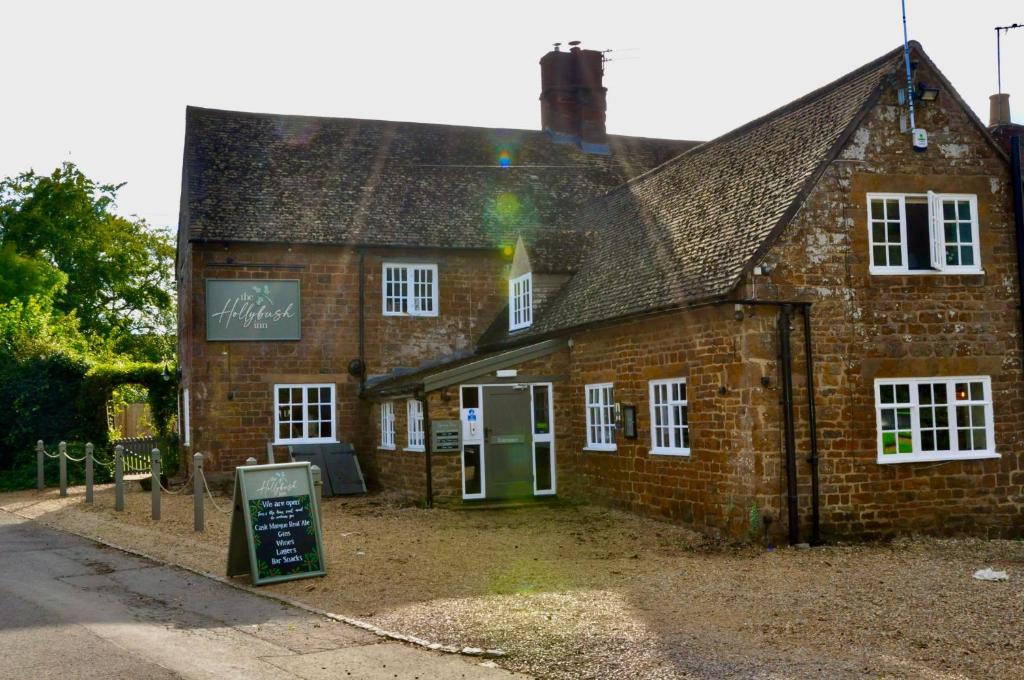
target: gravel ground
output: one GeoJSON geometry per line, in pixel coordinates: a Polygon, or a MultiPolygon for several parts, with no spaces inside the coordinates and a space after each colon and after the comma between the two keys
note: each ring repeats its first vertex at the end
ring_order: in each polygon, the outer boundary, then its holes
{"type": "MultiPolygon", "coordinates": [[[[1023,678],[1024,669],[1024,541],[909,539],[883,544],[769,551],[714,547],[685,529],[616,511],[587,506],[546,506],[499,510],[418,509],[387,495],[328,500],[323,504],[328,577],[266,587],[327,610],[367,620],[388,629],[444,643],[506,649],[503,666],[545,678],[929,678],[1023,678]],[[973,571],[987,566],[1010,572],[1010,582],[992,583],[972,580],[973,571]]],[[[84,506],[81,488],[62,501],[55,491],[0,494],[0,508],[211,572],[224,573],[229,519],[207,504],[208,530],[202,534],[192,532],[191,496],[164,496],[162,522],[149,521],[149,497],[132,485],[125,514],[114,514],[111,488],[98,489],[96,505],[84,506]]],[[[217,498],[225,510],[230,499],[217,498]]]]}

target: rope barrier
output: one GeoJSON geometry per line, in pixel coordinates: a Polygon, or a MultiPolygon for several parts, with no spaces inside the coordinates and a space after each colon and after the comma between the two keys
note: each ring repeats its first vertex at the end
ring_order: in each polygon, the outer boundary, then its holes
{"type": "Polygon", "coordinates": [[[43,448],[43,453],[48,457],[54,459],[56,459],[60,457],[59,453],[55,454],[51,454],[44,449],[43,448]]]}
{"type": "Polygon", "coordinates": [[[225,510],[218,506],[208,485],[204,473],[203,476],[203,484],[213,507],[219,512],[223,514],[228,514],[231,510],[225,510]]]}
{"type": "Polygon", "coordinates": [[[93,459],[95,463],[111,471],[113,471],[115,467],[115,460],[103,461],[98,458],[94,456],[93,459]]]}
{"type": "Polygon", "coordinates": [[[65,453],[65,457],[69,460],[73,462],[84,462],[85,458],[84,454],[81,458],[75,458],[65,453]]]}
{"type": "Polygon", "coordinates": [[[189,477],[185,479],[180,488],[176,491],[172,491],[165,486],[164,486],[162,482],[158,480],[158,482],[162,490],[167,493],[172,495],[176,495],[180,494],[186,490],[188,484],[192,477],[191,473],[191,469],[189,469],[189,477]]]}

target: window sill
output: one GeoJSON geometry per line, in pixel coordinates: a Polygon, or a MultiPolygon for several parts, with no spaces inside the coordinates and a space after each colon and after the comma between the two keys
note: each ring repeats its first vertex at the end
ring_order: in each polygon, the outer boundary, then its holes
{"type": "Polygon", "coordinates": [[[424,453],[425,451],[425,447],[405,447],[404,446],[403,451],[409,452],[413,452],[424,453]]]}
{"type": "Polygon", "coordinates": [[[588,445],[583,448],[582,451],[587,452],[617,452],[617,445],[607,445],[603,446],[597,445],[588,445]]]}
{"type": "Polygon", "coordinates": [[[421,314],[416,314],[397,312],[382,312],[383,316],[388,317],[399,317],[422,318],[435,318],[439,316],[439,313],[421,314]]]}
{"type": "Polygon", "coordinates": [[[306,439],[284,440],[276,440],[272,442],[272,445],[277,446],[287,446],[301,444],[325,444],[340,443],[339,440],[332,438],[320,438],[318,439],[306,439]]]}
{"type": "Polygon", "coordinates": [[[390,446],[380,445],[379,447],[378,445],[378,450],[393,451],[397,449],[394,445],[390,446]]]}
{"type": "Polygon", "coordinates": [[[882,454],[886,457],[878,456],[877,463],[882,465],[904,463],[946,462],[997,459],[1001,458],[1001,454],[994,452],[974,452],[965,454],[882,454]]]}
{"type": "Polygon", "coordinates": [[[931,269],[902,270],[884,269],[869,267],[869,274],[877,276],[923,276],[927,275],[940,276],[955,276],[959,275],[970,276],[980,276],[986,273],[984,269],[954,270],[943,271],[931,269]]]}
{"type": "Polygon", "coordinates": [[[691,454],[689,449],[659,449],[653,448],[649,450],[649,455],[680,457],[690,457],[691,454]]]}

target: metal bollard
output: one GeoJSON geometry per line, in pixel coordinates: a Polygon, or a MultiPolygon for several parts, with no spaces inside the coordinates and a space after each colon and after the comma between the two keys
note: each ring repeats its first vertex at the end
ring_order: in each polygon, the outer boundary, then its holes
{"type": "Polygon", "coordinates": [[[151,452],[151,516],[153,520],[160,520],[161,516],[161,485],[160,481],[161,467],[161,456],[159,448],[154,448],[151,452]]]}
{"type": "Polygon", "coordinates": [[[37,490],[42,490],[45,488],[44,473],[44,444],[42,440],[38,440],[36,445],[37,459],[37,490]]]}
{"type": "Polygon", "coordinates": [[[94,459],[93,461],[94,445],[88,442],[85,447],[85,479],[86,489],[85,502],[90,505],[94,500],[94,493],[93,489],[94,481],[94,459]]]}
{"type": "Polygon", "coordinates": [[[66,442],[62,441],[58,445],[59,455],[59,467],[60,489],[60,497],[67,497],[67,487],[68,483],[67,478],[67,461],[66,442]]]}
{"type": "Polygon", "coordinates": [[[124,474],[124,464],[123,457],[124,447],[121,445],[117,445],[114,452],[115,462],[115,511],[123,511],[125,507],[124,474]]]}
{"type": "Polygon", "coordinates": [[[195,531],[200,532],[204,531],[204,491],[205,483],[203,469],[203,454],[198,452],[193,455],[193,490],[194,512],[194,527],[195,531]]]}
{"type": "Polygon", "coordinates": [[[257,458],[253,457],[248,457],[246,460],[246,466],[254,466],[258,464],[257,458]]]}
{"type": "Polygon", "coordinates": [[[310,469],[312,477],[318,509],[318,520],[320,531],[323,532],[322,517],[322,474],[320,468],[313,464],[310,469]]]}

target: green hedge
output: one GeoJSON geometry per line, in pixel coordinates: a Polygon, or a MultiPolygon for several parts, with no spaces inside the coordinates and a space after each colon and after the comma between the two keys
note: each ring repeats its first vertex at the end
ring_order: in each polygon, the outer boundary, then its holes
{"type": "Polygon", "coordinates": [[[106,405],[115,387],[126,384],[141,384],[148,389],[148,401],[159,436],[167,437],[177,406],[177,387],[176,370],[173,365],[136,362],[111,364],[96,364],[65,354],[58,353],[43,357],[14,358],[0,353],[0,445],[0,468],[13,469],[35,459],[35,442],[41,438],[50,448],[60,441],[92,441],[100,452],[109,445],[106,405]]]}
{"type": "Polygon", "coordinates": [[[84,414],[93,414],[94,431],[89,433],[91,441],[107,443],[106,405],[116,387],[127,384],[138,384],[148,388],[148,401],[158,436],[165,437],[170,435],[169,428],[177,410],[177,387],[176,370],[173,365],[138,362],[126,362],[115,364],[99,364],[91,367],[85,375],[77,404],[77,410],[84,414]]]}
{"type": "Polygon", "coordinates": [[[80,394],[88,364],[81,360],[65,354],[56,354],[44,357],[31,357],[18,360],[0,354],[0,467],[9,468],[21,457],[34,457],[35,442],[40,439],[49,442],[78,439],[88,428],[88,420],[73,406],[80,394]]]}

